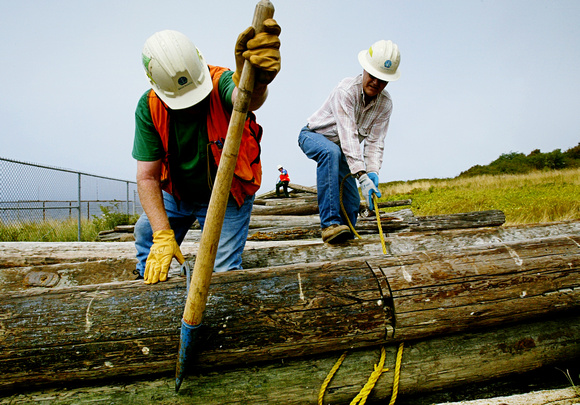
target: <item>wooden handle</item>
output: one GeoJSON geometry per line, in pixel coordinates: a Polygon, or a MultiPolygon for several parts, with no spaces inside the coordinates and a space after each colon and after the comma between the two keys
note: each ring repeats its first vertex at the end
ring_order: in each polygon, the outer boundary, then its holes
{"type": "MultiPolygon", "coordinates": [[[[191,279],[189,291],[184,311],[183,320],[190,325],[197,325],[201,323],[206,304],[210,284],[226,209],[244,127],[254,85],[255,70],[251,64],[246,60],[244,64],[230,121],[208,208],[207,214],[191,279]]],[[[256,5],[252,25],[255,29],[256,34],[262,31],[264,20],[273,17],[274,8],[270,0],[262,0],[256,5]]]]}

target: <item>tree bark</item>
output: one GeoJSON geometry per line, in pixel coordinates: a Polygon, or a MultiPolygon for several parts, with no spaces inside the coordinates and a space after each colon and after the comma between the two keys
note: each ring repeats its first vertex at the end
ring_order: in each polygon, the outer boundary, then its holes
{"type": "MultiPolygon", "coordinates": [[[[307,356],[332,351],[375,346],[395,341],[417,339],[476,330],[575,311],[580,307],[580,236],[574,235],[517,243],[508,243],[447,252],[429,251],[407,253],[394,256],[374,256],[319,263],[306,263],[270,268],[214,274],[199,344],[200,353],[194,365],[199,368],[248,364],[307,356]]],[[[3,295],[0,299],[0,389],[11,389],[61,381],[111,378],[174,370],[185,289],[184,279],[176,277],[164,283],[146,285],[139,281],[53,290],[34,290],[3,295]]]]}
{"type": "Polygon", "coordinates": [[[265,205],[254,205],[252,211],[252,215],[313,215],[319,213],[318,204],[315,202],[290,202],[285,203],[284,205],[277,205],[273,206],[265,205]]]}
{"type": "MultiPolygon", "coordinates": [[[[397,403],[410,403],[408,397],[448,390],[467,384],[481,383],[504,377],[522,374],[543,367],[565,366],[580,359],[580,317],[578,313],[514,325],[490,328],[478,333],[466,333],[405,342],[402,357],[397,403]]],[[[227,404],[280,404],[291,405],[316,404],[322,383],[343,352],[333,352],[322,355],[298,359],[288,359],[271,363],[201,372],[195,370],[185,378],[178,396],[174,392],[175,379],[169,372],[150,380],[114,380],[106,386],[89,387],[75,387],[68,383],[66,387],[26,393],[21,391],[5,398],[11,404],[26,404],[46,400],[61,404],[73,404],[94,402],[113,403],[154,403],[162,405],[202,404],[213,405],[223,404],[227,394],[227,404]]],[[[380,358],[380,346],[357,350],[350,350],[326,389],[323,398],[325,404],[348,404],[360,392],[380,358]]],[[[394,373],[398,343],[386,344],[385,367],[387,371],[381,375],[369,396],[369,403],[389,403],[394,385],[394,373]]]]}
{"type": "MultiPolygon", "coordinates": [[[[404,232],[417,232],[436,231],[452,229],[463,229],[496,226],[502,226],[505,222],[505,214],[497,209],[489,211],[484,211],[421,217],[415,217],[407,215],[398,216],[395,212],[381,216],[381,224],[383,232],[393,234],[404,232]]],[[[266,228],[257,230],[252,229],[247,240],[285,240],[301,238],[320,238],[321,232],[319,226],[312,225],[307,227],[266,228]]],[[[356,232],[363,235],[379,234],[376,218],[377,217],[360,218],[355,227],[356,232]]]]}

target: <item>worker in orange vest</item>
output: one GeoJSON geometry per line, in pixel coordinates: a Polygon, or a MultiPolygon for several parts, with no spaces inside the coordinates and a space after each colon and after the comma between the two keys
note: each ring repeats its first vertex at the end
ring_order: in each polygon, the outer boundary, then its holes
{"type": "MultiPolygon", "coordinates": [[[[235,46],[235,71],[207,64],[200,51],[184,34],[171,30],[157,32],[147,40],[142,52],[142,62],[152,87],[142,95],[136,110],[136,129],[132,155],[137,161],[137,183],[140,201],[144,212],[134,227],[138,262],[135,270],[147,285],[166,280],[171,261],[174,257],[182,264],[184,260],[180,246],[192,224],[197,220],[203,228],[207,214],[211,191],[234,103],[238,93],[238,85],[243,65],[247,59],[256,69],[256,82],[249,107],[250,111],[258,109],[266,99],[268,86],[280,69],[280,27],[275,20],[264,20],[264,30],[257,34],[251,26],[239,36],[235,46]]],[[[217,252],[214,271],[241,269],[241,257],[246,241],[255,192],[260,187],[261,167],[259,156],[261,132],[253,114],[248,114],[239,154],[249,157],[236,167],[236,176],[233,181],[217,252]]]]}
{"type": "Polygon", "coordinates": [[[276,196],[279,197],[280,195],[280,187],[284,188],[283,189],[284,195],[285,197],[289,197],[288,189],[288,185],[290,181],[290,179],[287,170],[284,169],[282,165],[278,165],[278,169],[280,173],[278,182],[276,185],[276,196]]]}

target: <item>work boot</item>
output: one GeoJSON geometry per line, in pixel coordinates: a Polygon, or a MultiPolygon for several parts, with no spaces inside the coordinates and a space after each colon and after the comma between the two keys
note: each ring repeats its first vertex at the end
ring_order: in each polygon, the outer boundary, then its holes
{"type": "Polygon", "coordinates": [[[334,224],[322,230],[322,237],[323,241],[332,244],[339,243],[343,242],[352,237],[352,235],[349,226],[343,225],[334,224]]]}

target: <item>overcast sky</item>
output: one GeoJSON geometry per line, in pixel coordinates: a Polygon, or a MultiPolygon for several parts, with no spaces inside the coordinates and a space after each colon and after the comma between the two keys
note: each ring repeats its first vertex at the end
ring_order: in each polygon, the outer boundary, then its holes
{"type": "MultiPolygon", "coordinates": [[[[282,70],[270,87],[270,97],[256,115],[264,128],[262,160],[265,180],[259,193],[272,189],[277,179],[277,164],[287,167],[292,183],[315,185],[315,163],[306,158],[297,145],[297,136],[306,119],[319,107],[339,80],[362,73],[356,54],[379,39],[391,39],[401,48],[401,79],[387,86],[394,104],[380,181],[452,177],[476,164],[486,165],[504,153],[568,149],[580,143],[580,0],[357,0],[273,0],[276,18],[282,28],[282,70]]],[[[138,99],[149,87],[141,62],[141,50],[146,39],[157,30],[172,29],[183,32],[195,43],[210,64],[234,67],[233,49],[238,34],[250,25],[257,1],[239,0],[206,1],[92,0],[1,0],[0,34],[3,39],[0,55],[2,94],[0,101],[1,157],[134,181],[136,164],[131,155],[134,130],[134,112],[138,99]]]]}

